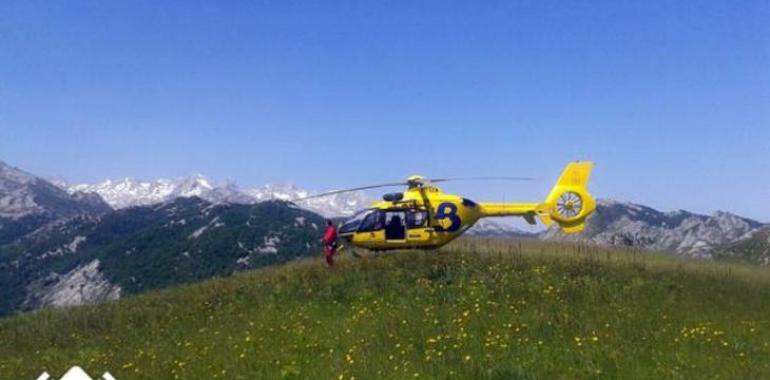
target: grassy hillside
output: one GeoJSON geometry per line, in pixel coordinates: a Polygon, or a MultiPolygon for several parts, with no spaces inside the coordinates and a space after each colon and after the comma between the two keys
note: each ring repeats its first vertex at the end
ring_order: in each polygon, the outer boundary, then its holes
{"type": "Polygon", "coordinates": [[[108,369],[117,379],[262,379],[285,378],[332,379],[409,378],[471,379],[588,378],[770,378],[770,274],[764,269],[733,265],[681,261],[649,254],[551,243],[468,239],[437,253],[414,252],[343,260],[331,271],[318,260],[309,260],[146,294],[105,305],[44,312],[0,320],[0,378],[34,378],[45,370],[57,376],[76,363],[95,376],[108,369]]]}

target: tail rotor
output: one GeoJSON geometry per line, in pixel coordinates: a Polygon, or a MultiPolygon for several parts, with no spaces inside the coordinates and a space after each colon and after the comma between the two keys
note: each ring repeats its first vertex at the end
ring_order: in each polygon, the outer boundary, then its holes
{"type": "Polygon", "coordinates": [[[586,218],[595,210],[596,202],[588,191],[587,186],[593,166],[593,162],[583,161],[576,161],[567,165],[556,184],[546,199],[538,208],[538,214],[545,225],[555,221],[566,233],[576,233],[584,230],[586,218]]]}

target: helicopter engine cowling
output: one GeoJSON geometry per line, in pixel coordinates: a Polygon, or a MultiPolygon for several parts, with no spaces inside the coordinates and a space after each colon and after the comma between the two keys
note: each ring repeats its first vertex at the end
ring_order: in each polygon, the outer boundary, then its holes
{"type": "Polygon", "coordinates": [[[388,193],[383,195],[383,200],[385,201],[392,202],[396,202],[400,201],[404,198],[404,194],[401,192],[397,192],[395,193],[388,193]]]}

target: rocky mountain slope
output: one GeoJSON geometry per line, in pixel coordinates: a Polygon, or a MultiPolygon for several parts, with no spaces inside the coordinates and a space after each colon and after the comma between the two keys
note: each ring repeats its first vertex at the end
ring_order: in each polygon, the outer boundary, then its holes
{"type": "Polygon", "coordinates": [[[110,206],[103,201],[98,195],[79,192],[68,193],[49,182],[0,161],[0,245],[9,243],[44,226],[55,221],[84,215],[93,216],[103,215],[111,210],[110,206]]]}
{"type": "Polygon", "coordinates": [[[588,220],[586,230],[580,235],[568,236],[555,229],[548,229],[539,236],[543,239],[585,239],[601,244],[621,246],[633,246],[671,252],[690,257],[711,257],[715,249],[731,242],[747,238],[755,231],[762,227],[762,223],[719,210],[710,216],[697,214],[681,210],[669,212],[661,212],[652,208],[632,203],[603,199],[598,202],[596,212],[588,220]]]}
{"type": "Polygon", "coordinates": [[[726,244],[715,249],[714,256],[717,259],[746,262],[764,265],[770,265],[770,227],[766,227],[755,231],[746,237],[726,244]]]}

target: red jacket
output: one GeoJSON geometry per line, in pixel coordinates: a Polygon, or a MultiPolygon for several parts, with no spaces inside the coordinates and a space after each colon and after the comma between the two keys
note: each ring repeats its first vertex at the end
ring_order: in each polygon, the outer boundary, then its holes
{"type": "Polygon", "coordinates": [[[323,237],[323,241],[325,244],[329,244],[337,240],[337,231],[335,227],[333,226],[327,226],[323,237]]]}

